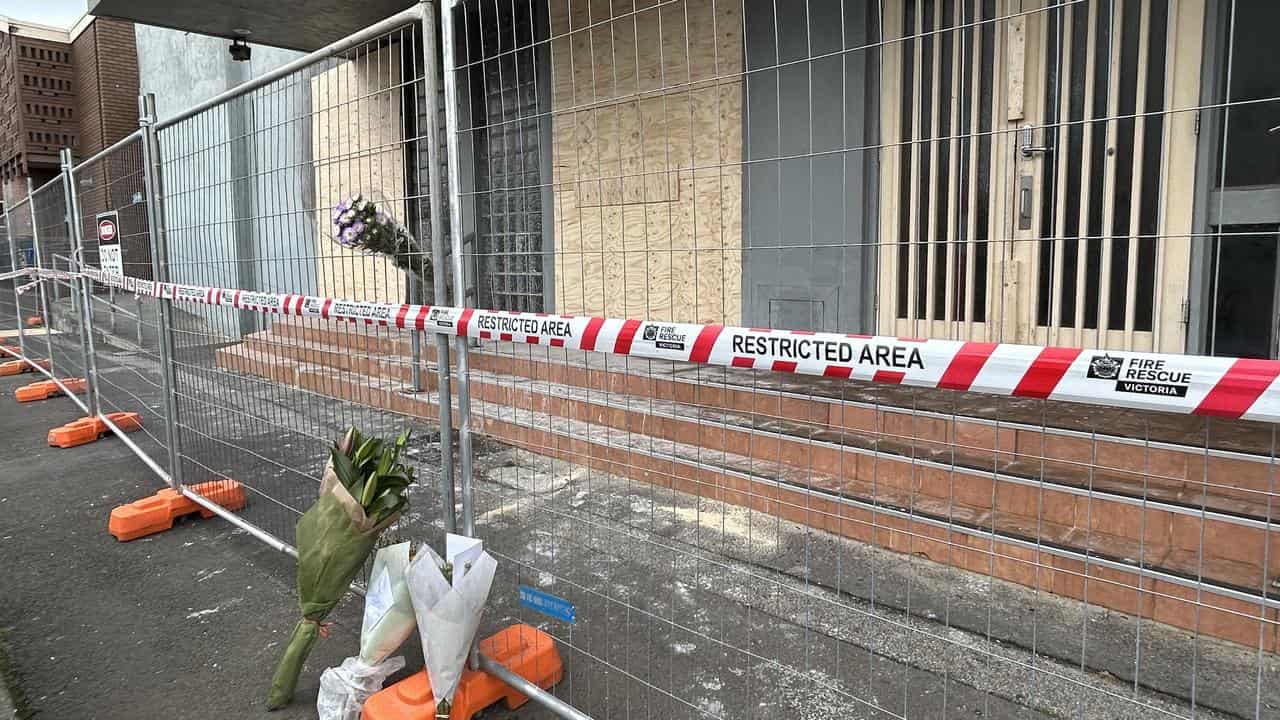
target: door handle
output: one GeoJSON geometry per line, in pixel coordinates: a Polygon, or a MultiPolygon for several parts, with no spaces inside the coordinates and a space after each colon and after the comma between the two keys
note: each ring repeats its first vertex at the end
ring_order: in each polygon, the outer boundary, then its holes
{"type": "Polygon", "coordinates": [[[1035,146],[1035,126],[1028,124],[1019,129],[1019,150],[1024,158],[1029,158],[1038,153],[1047,153],[1050,149],[1047,145],[1035,146]]]}

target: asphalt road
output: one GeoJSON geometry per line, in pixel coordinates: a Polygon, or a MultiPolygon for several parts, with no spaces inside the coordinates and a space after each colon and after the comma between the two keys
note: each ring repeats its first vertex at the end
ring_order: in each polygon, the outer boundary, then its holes
{"type": "Polygon", "coordinates": [[[150,494],[161,486],[136,457],[114,438],[66,451],[45,445],[46,430],[76,418],[80,411],[66,398],[18,406],[12,398],[13,388],[32,379],[0,378],[0,427],[6,452],[0,457],[0,609],[0,628],[17,689],[25,700],[18,716],[55,719],[96,718],[315,718],[314,703],[319,671],[351,653],[357,642],[359,603],[346,603],[335,612],[331,638],[316,645],[292,707],[268,715],[262,707],[274,660],[298,615],[290,576],[292,562],[217,519],[184,521],[168,532],[122,544],[106,533],[110,508],[150,494]]]}

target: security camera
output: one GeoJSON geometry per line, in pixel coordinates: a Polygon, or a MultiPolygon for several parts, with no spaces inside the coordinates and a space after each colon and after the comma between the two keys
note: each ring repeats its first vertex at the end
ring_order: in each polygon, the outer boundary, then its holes
{"type": "Polygon", "coordinates": [[[245,42],[243,38],[235,38],[229,48],[229,52],[233,61],[238,62],[245,62],[251,60],[251,48],[245,42]]]}

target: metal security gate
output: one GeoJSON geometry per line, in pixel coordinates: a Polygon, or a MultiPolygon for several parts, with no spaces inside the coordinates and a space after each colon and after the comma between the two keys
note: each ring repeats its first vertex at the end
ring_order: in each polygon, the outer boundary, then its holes
{"type": "Polygon", "coordinates": [[[881,126],[886,148],[881,154],[881,236],[895,239],[881,246],[880,332],[902,335],[986,338],[999,335],[1000,313],[996,309],[1006,226],[1000,219],[1003,205],[1002,174],[1006,162],[1005,75],[997,69],[1006,67],[1003,9],[996,0],[904,0],[884,4],[886,38],[901,38],[885,46],[883,71],[886,93],[895,100],[882,105],[881,126]]]}
{"type": "Polygon", "coordinates": [[[1196,87],[1195,79],[1176,71],[1199,60],[1198,29],[1204,9],[1195,3],[1131,0],[1030,3],[993,1],[906,0],[885,5],[890,37],[903,37],[886,52],[885,79],[902,91],[898,103],[881,111],[886,135],[881,232],[894,234],[893,251],[882,255],[881,312],[882,332],[1129,349],[1182,349],[1185,335],[1191,192],[1190,170],[1195,144],[1192,115],[1166,112],[1196,87]]]}

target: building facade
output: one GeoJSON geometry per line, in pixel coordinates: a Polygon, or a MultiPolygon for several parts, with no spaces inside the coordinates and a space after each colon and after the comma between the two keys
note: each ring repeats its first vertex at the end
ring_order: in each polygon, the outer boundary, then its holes
{"type": "Polygon", "coordinates": [[[0,175],[7,199],[25,194],[27,177],[37,186],[56,175],[60,166],[59,151],[68,146],[77,156],[93,154],[137,128],[138,67],[132,23],[87,16],[69,30],[0,17],[0,175]]]}
{"type": "Polygon", "coordinates": [[[477,294],[494,306],[896,335],[1273,357],[1277,355],[1277,230],[1280,222],[1280,79],[1276,46],[1248,28],[1275,26],[1280,10],[1270,2],[1195,0],[889,0],[810,0],[792,13],[767,0],[597,3],[515,2],[509,23],[495,22],[482,3],[461,10],[462,126],[477,294]],[[515,27],[510,40],[474,28],[515,27]]]}

